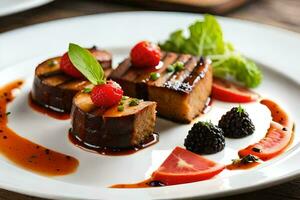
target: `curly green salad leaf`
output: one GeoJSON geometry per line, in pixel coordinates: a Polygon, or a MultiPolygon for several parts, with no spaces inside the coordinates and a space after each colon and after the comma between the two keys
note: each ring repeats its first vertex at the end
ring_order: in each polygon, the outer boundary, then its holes
{"type": "Polygon", "coordinates": [[[215,17],[210,15],[205,15],[204,20],[202,21],[197,21],[193,24],[189,26],[189,37],[184,37],[184,30],[178,30],[170,34],[169,39],[163,43],[159,44],[162,50],[190,54],[198,56],[204,56],[210,58],[212,62],[214,76],[222,78],[232,78],[250,88],[257,87],[261,82],[263,77],[261,72],[254,62],[246,58],[234,49],[234,46],[230,43],[224,41],[223,35],[221,27],[215,17]]]}

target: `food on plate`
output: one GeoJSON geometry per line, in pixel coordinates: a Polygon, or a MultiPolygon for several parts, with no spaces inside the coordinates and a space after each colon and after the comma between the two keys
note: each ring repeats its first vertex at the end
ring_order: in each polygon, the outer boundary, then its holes
{"type": "MultiPolygon", "coordinates": [[[[59,112],[66,113],[70,113],[72,104],[72,100],[76,93],[81,90],[85,88],[85,86],[89,84],[89,81],[85,79],[81,73],[76,69],[71,61],[70,61],[68,53],[66,53],[61,57],[57,57],[49,59],[38,65],[35,71],[35,75],[31,95],[32,100],[39,105],[50,109],[59,112]]],[[[94,48],[88,49],[94,56],[98,61],[104,69],[107,76],[111,70],[112,55],[106,51],[100,50],[94,48]]]]}
{"type": "Polygon", "coordinates": [[[265,161],[271,159],[276,156],[285,151],[288,146],[289,146],[293,139],[293,123],[286,112],[277,104],[273,101],[268,99],[263,99],[260,103],[266,106],[270,109],[272,117],[273,122],[271,122],[270,127],[267,132],[265,137],[258,142],[254,144],[250,145],[244,149],[243,149],[238,152],[240,157],[246,156],[250,154],[254,155],[265,161]]]}
{"type": "Polygon", "coordinates": [[[289,130],[281,125],[275,122],[272,122],[269,129],[268,130],[266,136],[258,142],[254,144],[250,145],[244,149],[240,150],[238,153],[240,157],[244,157],[250,154],[257,156],[259,158],[264,161],[271,159],[276,156],[283,152],[289,145],[293,137],[292,130],[289,130]]]}
{"type": "Polygon", "coordinates": [[[219,152],[223,150],[225,146],[225,139],[224,134],[222,129],[217,126],[214,125],[210,122],[200,122],[202,121],[195,123],[192,128],[188,133],[187,137],[185,138],[184,145],[186,149],[192,152],[199,154],[211,154],[219,152]]]}
{"type": "MultiPolygon", "coordinates": [[[[189,123],[202,113],[206,115],[207,107],[211,107],[211,98],[218,100],[212,111],[206,117],[213,120],[218,117],[218,125],[214,125],[211,121],[195,121],[188,133],[183,131],[190,125],[181,125],[178,131],[183,134],[187,134],[183,143],[186,149],[177,146],[148,180],[139,183],[113,185],[112,188],[127,188],[158,187],[195,182],[213,178],[224,170],[248,169],[273,158],[286,150],[293,140],[293,123],[284,110],[276,103],[267,99],[261,100],[261,96],[248,88],[258,87],[262,80],[262,73],[254,63],[237,52],[230,43],[225,42],[221,28],[214,16],[206,15],[203,21],[197,21],[189,27],[190,35],[186,37],[182,30],[172,33],[167,41],[158,45],[148,41],[141,41],[132,48],[129,56],[114,69],[112,67],[112,54],[95,48],[86,49],[70,42],[68,51],[60,57],[50,58],[36,67],[31,99],[41,108],[56,113],[71,114],[71,127],[69,131],[69,139],[77,146],[104,155],[128,155],[158,142],[158,134],[154,133],[156,120],[156,111],[159,116],[181,123],[189,123]],[[272,121],[265,137],[250,146],[245,139],[241,141],[244,149],[233,151],[241,143],[236,143],[227,150],[213,158],[219,158],[224,156],[223,161],[233,152],[240,156],[227,166],[215,162],[199,155],[214,154],[225,150],[225,138],[242,138],[254,134],[255,130],[263,127],[258,123],[256,128],[245,109],[248,102],[256,106],[260,103],[271,110],[272,121]],[[233,108],[222,116],[214,116],[219,110],[214,109],[223,109],[226,102],[243,104],[233,108]]],[[[0,152],[20,166],[41,174],[54,175],[64,175],[75,171],[79,162],[73,157],[56,152],[29,141],[19,136],[7,126],[7,118],[11,113],[6,111],[7,103],[13,100],[12,90],[21,86],[23,82],[15,82],[0,90],[0,152]]],[[[172,129],[177,124],[164,122],[157,130],[172,129]]],[[[157,149],[146,157],[153,162],[157,152],[161,158],[161,149],[157,149]]],[[[173,147],[177,140],[169,137],[166,142],[173,147]]],[[[262,116],[270,114],[260,110],[258,111],[262,116]]],[[[228,146],[234,141],[227,140],[228,146]]],[[[270,119],[266,117],[262,122],[270,119]]]]}
{"type": "Polygon", "coordinates": [[[210,61],[202,58],[193,56],[186,54],[180,54],[169,52],[161,52],[161,60],[157,66],[153,67],[134,67],[131,61],[133,58],[127,58],[111,73],[110,78],[111,78],[122,86],[125,94],[129,96],[157,102],[157,111],[160,116],[176,121],[186,123],[190,122],[201,113],[209,96],[210,96],[212,84],[212,69],[210,65],[210,61]]]}
{"type": "Polygon", "coordinates": [[[218,125],[224,132],[225,137],[232,138],[242,138],[253,134],[255,130],[255,127],[253,123],[245,109],[240,105],[239,107],[235,107],[233,108],[224,115],[221,118],[218,124],[218,125]]]}
{"type": "Polygon", "coordinates": [[[8,120],[14,113],[7,111],[8,104],[14,100],[16,92],[23,84],[25,82],[21,80],[17,80],[6,85],[0,88],[0,136],[0,153],[7,159],[18,166],[28,170],[42,175],[53,176],[57,176],[66,175],[72,173],[77,169],[79,162],[76,158],[56,151],[55,150],[51,150],[36,143],[32,142],[25,138],[21,136],[9,127],[8,126],[8,120]]]}
{"type": "Polygon", "coordinates": [[[212,60],[213,71],[214,77],[225,78],[230,77],[249,88],[257,87],[262,82],[262,73],[253,61],[246,58],[236,51],[231,43],[226,42],[223,37],[222,29],[215,17],[210,15],[205,15],[202,21],[197,21],[193,24],[189,26],[189,36],[185,37],[183,30],[178,30],[172,33],[168,39],[165,42],[160,44],[161,50],[189,54],[197,56],[204,56],[212,60]]]}
{"type": "Polygon", "coordinates": [[[225,167],[224,165],[216,163],[201,156],[193,153],[182,148],[176,147],[162,164],[152,175],[152,180],[158,180],[162,182],[167,185],[172,185],[200,181],[209,179],[213,177],[222,172],[225,167]]]}
{"type": "Polygon", "coordinates": [[[88,51],[75,44],[69,44],[69,52],[70,59],[74,65],[91,83],[90,85],[76,95],[73,100],[72,113],[71,111],[72,125],[71,134],[86,145],[96,148],[130,148],[141,145],[153,135],[156,117],[156,102],[144,101],[135,98],[123,97],[123,90],[115,81],[106,81],[105,75],[100,65],[88,51]]]}
{"type": "Polygon", "coordinates": [[[260,96],[257,93],[253,92],[247,88],[236,84],[227,80],[214,77],[213,81],[212,90],[212,95],[211,93],[212,98],[222,101],[227,102],[239,103],[243,103],[252,102],[258,100],[260,96]]]}
{"type": "Polygon", "coordinates": [[[134,67],[139,67],[143,68],[154,67],[158,65],[160,61],[161,57],[161,53],[159,47],[156,45],[147,41],[141,41],[133,47],[130,53],[131,62],[134,67]]]}
{"type": "Polygon", "coordinates": [[[130,98],[123,100],[121,104],[116,104],[107,108],[98,106],[92,101],[91,94],[82,92],[79,92],[74,98],[71,116],[72,122],[72,128],[71,133],[78,139],[91,146],[105,148],[103,147],[114,148],[128,148],[141,145],[151,137],[154,131],[156,116],[156,103],[154,102],[144,101],[130,98]]]}
{"type": "Polygon", "coordinates": [[[262,99],[260,102],[261,104],[266,106],[271,112],[272,120],[280,124],[288,129],[292,130],[293,128],[293,123],[289,116],[278,104],[271,100],[267,99],[262,99]]]}
{"type": "Polygon", "coordinates": [[[236,170],[247,169],[252,168],[260,164],[261,162],[259,158],[253,155],[250,154],[246,156],[239,159],[235,159],[231,162],[233,163],[228,165],[227,164],[226,169],[231,170],[236,170]]]}
{"type": "Polygon", "coordinates": [[[184,149],[180,147],[176,147],[161,165],[156,171],[154,171],[150,179],[136,184],[119,184],[111,186],[111,188],[131,188],[152,187],[173,185],[180,184],[188,183],[206,180],[212,178],[223,171],[226,167],[224,165],[216,163],[201,156],[184,149]]]}
{"type": "MultiPolygon", "coordinates": [[[[123,94],[123,91],[119,84],[113,81],[107,81],[107,83],[105,84],[96,85],[95,87],[88,89],[91,89],[91,94],[90,96],[92,101],[96,106],[104,108],[108,108],[113,106],[119,103],[122,98],[123,94]]],[[[85,89],[84,93],[88,93],[85,89]]]]}

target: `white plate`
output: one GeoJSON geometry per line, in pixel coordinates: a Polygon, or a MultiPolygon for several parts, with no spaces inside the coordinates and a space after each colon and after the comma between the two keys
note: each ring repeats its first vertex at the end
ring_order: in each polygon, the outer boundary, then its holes
{"type": "Polygon", "coordinates": [[[23,11],[40,6],[48,3],[52,1],[53,0],[1,0],[0,3],[0,17],[19,12],[23,11]]]}
{"type": "MultiPolygon", "coordinates": [[[[191,14],[151,12],[131,12],[89,16],[55,21],[9,32],[0,35],[0,59],[1,73],[0,86],[17,78],[24,78],[27,82],[15,100],[8,108],[12,113],[9,118],[9,126],[22,136],[51,149],[72,155],[80,160],[80,166],[75,174],[54,178],[43,177],[24,170],[13,165],[4,158],[0,157],[0,186],[6,189],[35,196],[57,199],[167,199],[201,197],[215,197],[244,192],[276,184],[296,177],[300,172],[298,165],[300,145],[300,137],[297,133],[293,144],[289,150],[280,156],[253,169],[244,171],[225,171],[213,179],[195,183],[159,188],[137,189],[110,189],[106,186],[119,183],[134,183],[142,180],[150,174],[176,145],[182,146],[190,125],[180,125],[159,118],[156,129],[161,133],[160,143],[132,155],[119,157],[102,156],[86,152],[72,145],[67,138],[67,131],[70,125],[68,121],[58,121],[35,112],[27,106],[27,96],[31,86],[34,67],[44,59],[65,52],[69,42],[74,42],[86,46],[96,45],[112,51],[115,56],[115,64],[127,55],[129,48],[138,41],[142,40],[161,41],[167,37],[170,32],[178,28],[185,27],[202,16],[191,14]]],[[[298,106],[299,92],[300,62],[298,54],[300,50],[300,39],[299,35],[279,29],[243,21],[219,18],[225,33],[225,38],[234,43],[238,49],[248,56],[267,66],[263,67],[265,78],[258,92],[275,100],[290,113],[296,124],[300,124],[300,110],[298,106]]],[[[219,162],[226,163],[237,156],[235,151],[250,143],[258,140],[264,135],[270,120],[270,112],[262,106],[255,104],[249,104],[246,108],[252,117],[257,128],[255,134],[245,139],[237,140],[226,140],[227,146],[225,151],[208,157],[219,162]]],[[[216,102],[212,111],[201,119],[210,119],[214,122],[233,105],[216,102]]]]}

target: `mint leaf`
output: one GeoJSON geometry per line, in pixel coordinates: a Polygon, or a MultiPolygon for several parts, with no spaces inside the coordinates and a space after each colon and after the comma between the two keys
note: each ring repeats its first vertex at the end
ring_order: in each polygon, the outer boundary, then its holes
{"type": "Polygon", "coordinates": [[[232,44],[224,41],[223,35],[221,27],[217,21],[214,16],[209,15],[205,15],[204,20],[200,21],[199,20],[189,26],[189,36],[185,37],[183,34],[183,30],[178,30],[172,33],[167,41],[161,44],[159,44],[162,50],[175,52],[180,53],[184,53],[191,54],[197,56],[205,56],[211,58],[213,62],[212,65],[214,68],[214,76],[222,78],[226,78],[230,77],[243,84],[247,87],[257,87],[261,83],[262,79],[262,73],[253,61],[247,59],[238,53],[234,48],[232,44]]]}
{"type": "Polygon", "coordinates": [[[85,93],[90,93],[92,90],[92,88],[84,88],[83,91],[85,93]]]}
{"type": "Polygon", "coordinates": [[[78,45],[71,43],[69,45],[69,49],[68,54],[71,61],[75,68],[79,70],[92,84],[97,85],[106,83],[104,72],[100,64],[96,59],[88,50],[83,48],[78,45]]]}

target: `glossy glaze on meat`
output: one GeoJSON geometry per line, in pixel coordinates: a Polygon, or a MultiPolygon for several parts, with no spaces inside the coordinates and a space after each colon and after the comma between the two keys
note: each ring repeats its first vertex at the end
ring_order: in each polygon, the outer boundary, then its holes
{"type": "Polygon", "coordinates": [[[161,63],[154,69],[142,69],[134,68],[131,64],[130,59],[126,59],[111,73],[110,77],[121,85],[126,95],[143,99],[157,102],[157,109],[160,116],[179,122],[188,123],[198,116],[205,107],[205,103],[210,95],[212,86],[212,68],[209,60],[185,54],[178,54],[170,52],[163,52],[161,63]],[[179,71],[171,72],[167,71],[168,67],[178,61],[184,63],[184,69],[179,71]],[[156,80],[151,80],[150,75],[152,72],[159,73],[160,77],[156,80]]]}
{"type": "MultiPolygon", "coordinates": [[[[61,57],[57,57],[46,60],[42,63],[38,65],[35,71],[35,75],[32,89],[31,93],[33,101],[38,104],[58,112],[70,113],[72,104],[72,100],[76,93],[84,88],[84,87],[90,83],[86,79],[82,79],[74,78],[66,74],[60,70],[60,61],[61,57]]],[[[101,64],[105,72],[106,76],[108,76],[112,69],[111,67],[112,63],[112,58],[111,54],[105,51],[99,50],[92,48],[90,50],[101,64]]]]}

